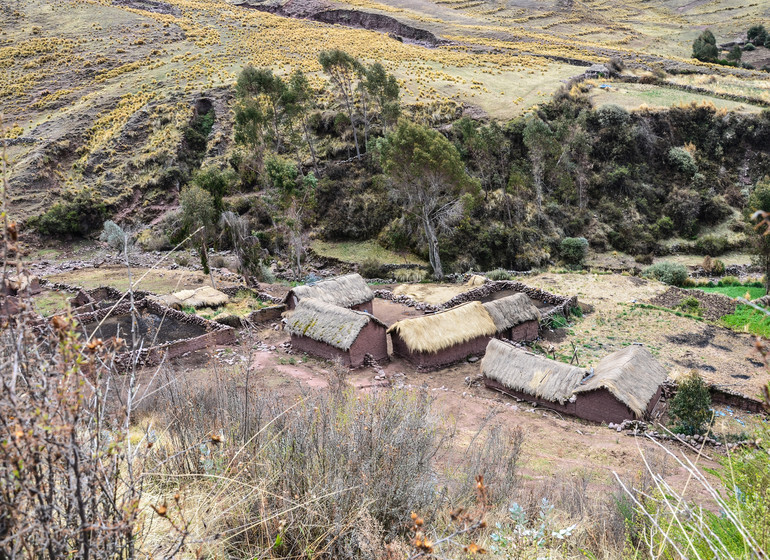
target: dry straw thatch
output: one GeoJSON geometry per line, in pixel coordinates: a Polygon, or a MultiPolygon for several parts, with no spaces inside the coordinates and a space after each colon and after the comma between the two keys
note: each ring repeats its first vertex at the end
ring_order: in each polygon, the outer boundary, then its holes
{"type": "Polygon", "coordinates": [[[210,307],[218,307],[227,304],[230,298],[227,295],[212,287],[208,286],[204,286],[193,290],[190,289],[177,292],[169,296],[164,296],[160,299],[169,306],[191,307],[195,308],[210,307]]]}
{"type": "Polygon", "coordinates": [[[603,388],[607,389],[619,400],[628,406],[637,417],[642,417],[647,409],[648,404],[667,377],[666,371],[647,349],[639,345],[631,345],[602,359],[596,367],[593,375],[574,391],[577,394],[603,388]]]}
{"type": "Polygon", "coordinates": [[[407,347],[411,352],[436,353],[440,351],[469,341],[482,336],[494,336],[497,331],[494,321],[482,304],[474,301],[453,308],[436,314],[402,320],[389,327],[388,333],[397,333],[404,341],[407,347]]]}
{"type": "Polygon", "coordinates": [[[302,299],[294,310],[287,313],[287,330],[294,336],[305,336],[317,341],[325,343],[345,351],[349,350],[361,331],[365,327],[373,320],[384,327],[385,325],[369,314],[344,308],[316,299],[302,299]]]}
{"type": "Polygon", "coordinates": [[[586,370],[539,356],[497,339],[492,339],[489,344],[481,365],[481,369],[484,376],[499,383],[512,390],[532,395],[542,399],[563,404],[570,399],[573,392],[587,373],[586,370]]]}
{"type": "Polygon", "coordinates": [[[312,285],[297,286],[290,291],[286,299],[287,304],[293,296],[299,301],[311,298],[342,307],[350,307],[370,301],[374,298],[374,294],[365,281],[359,274],[349,274],[336,278],[322,281],[312,285]]]}
{"type": "Polygon", "coordinates": [[[529,297],[521,292],[513,295],[485,303],[483,305],[489,313],[493,320],[499,332],[531,320],[535,320],[539,321],[541,317],[539,310],[533,305],[529,297]]]}

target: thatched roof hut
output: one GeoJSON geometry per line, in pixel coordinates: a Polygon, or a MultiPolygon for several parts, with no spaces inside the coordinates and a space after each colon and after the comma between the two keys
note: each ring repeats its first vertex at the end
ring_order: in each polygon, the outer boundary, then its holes
{"type": "Polygon", "coordinates": [[[431,315],[401,320],[390,327],[388,333],[397,334],[404,343],[410,352],[416,352],[434,354],[451,347],[463,344],[476,338],[494,336],[497,331],[494,321],[482,304],[474,301],[431,315]]]}
{"type": "Polygon", "coordinates": [[[365,281],[359,274],[350,274],[318,282],[314,284],[294,287],[287,295],[285,302],[289,309],[293,309],[300,301],[310,298],[345,308],[360,306],[373,300],[374,294],[365,281]]]}
{"type": "Polygon", "coordinates": [[[541,317],[539,310],[533,304],[529,297],[523,293],[519,293],[489,302],[483,304],[495,323],[498,332],[502,332],[515,326],[532,320],[539,321],[541,317]]]}
{"type": "Polygon", "coordinates": [[[384,324],[370,314],[339,307],[318,299],[311,298],[301,300],[295,309],[287,314],[287,324],[286,328],[292,335],[307,337],[345,351],[349,350],[363,329],[371,322],[375,322],[384,328],[384,324]]]}
{"type": "Polygon", "coordinates": [[[624,404],[639,418],[644,416],[653,397],[658,393],[667,376],[666,371],[647,349],[640,345],[635,344],[613,353],[601,360],[596,367],[593,375],[585,380],[581,385],[574,390],[574,394],[582,394],[601,389],[606,389],[617,399],[624,404]]]}
{"type": "Polygon", "coordinates": [[[526,351],[507,342],[494,339],[489,342],[481,366],[481,370],[485,378],[491,380],[512,391],[535,397],[540,400],[563,404],[570,399],[574,390],[587,374],[586,370],[546,358],[526,351]]]}

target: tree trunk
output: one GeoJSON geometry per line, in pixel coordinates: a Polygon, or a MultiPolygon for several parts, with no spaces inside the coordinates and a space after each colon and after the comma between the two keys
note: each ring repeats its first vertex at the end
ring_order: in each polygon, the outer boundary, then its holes
{"type": "Polygon", "coordinates": [[[314,171],[317,176],[319,174],[318,169],[317,158],[308,127],[306,118],[303,115],[302,120],[302,124],[306,142],[307,142],[311,155],[314,171]]]}
{"type": "Polygon", "coordinates": [[[345,98],[346,106],[351,124],[352,129],[353,133],[355,146],[356,150],[356,155],[359,159],[361,155],[355,123],[353,118],[353,114],[350,97],[346,93],[345,98]]]}
{"type": "Polygon", "coordinates": [[[434,277],[438,280],[443,279],[444,275],[439,252],[439,244],[435,229],[429,217],[424,215],[423,218],[423,223],[429,250],[429,260],[434,272],[434,277]]]}

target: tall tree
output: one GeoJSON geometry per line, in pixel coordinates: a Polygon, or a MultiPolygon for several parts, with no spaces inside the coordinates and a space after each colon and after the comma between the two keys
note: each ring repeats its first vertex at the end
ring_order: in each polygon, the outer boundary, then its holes
{"type": "Polygon", "coordinates": [[[398,198],[403,202],[404,211],[413,215],[421,222],[428,246],[429,259],[436,278],[441,279],[444,275],[440,254],[438,234],[440,230],[451,226],[462,214],[466,194],[477,195],[480,189],[478,183],[469,177],[465,170],[458,149],[436,130],[401,120],[395,131],[379,144],[382,165],[398,198]]]}
{"type": "Polygon", "coordinates": [[[319,61],[324,71],[329,77],[344,105],[348,114],[353,134],[357,158],[361,155],[354,116],[355,94],[360,74],[361,63],[352,56],[340,49],[322,51],[319,55],[319,61]]]}
{"type": "Polygon", "coordinates": [[[204,273],[209,274],[212,286],[215,287],[213,276],[210,270],[207,249],[208,241],[212,233],[217,217],[213,198],[209,192],[196,185],[192,185],[185,188],[180,195],[180,204],[182,212],[182,220],[185,227],[193,230],[193,241],[197,243],[204,273]]]}
{"type": "Polygon", "coordinates": [[[290,122],[290,126],[293,130],[294,122],[298,121],[306,143],[310,152],[315,172],[318,173],[318,165],[317,158],[309,124],[309,117],[310,111],[314,109],[316,96],[307,78],[301,70],[297,69],[290,76],[288,87],[288,91],[286,97],[286,112],[290,122]]]}
{"type": "Polygon", "coordinates": [[[537,116],[533,116],[529,121],[523,132],[524,143],[526,145],[531,166],[536,198],[535,200],[539,213],[542,209],[542,205],[544,194],[546,163],[549,155],[552,150],[554,142],[554,137],[553,133],[547,124],[537,116]]]}
{"type": "Polygon", "coordinates": [[[282,147],[282,137],[281,130],[284,114],[284,97],[287,92],[287,87],[282,78],[276,75],[269,69],[259,68],[249,65],[242,70],[238,77],[236,88],[236,92],[239,98],[250,101],[258,105],[270,123],[271,133],[275,151],[279,152],[282,147]]]}
{"type": "Polygon", "coordinates": [[[363,82],[366,90],[379,112],[383,130],[387,130],[389,126],[397,121],[400,110],[399,98],[400,94],[400,89],[397,81],[394,75],[387,73],[383,65],[377,62],[365,69],[363,82]]]}
{"type": "Polygon", "coordinates": [[[770,180],[766,177],[756,185],[749,198],[748,211],[753,213],[753,218],[760,220],[755,229],[755,234],[752,239],[752,249],[756,260],[764,274],[764,281],[766,290],[770,293],[770,180]]]}
{"type": "Polygon", "coordinates": [[[234,138],[236,143],[243,145],[247,148],[249,156],[248,160],[243,162],[240,170],[243,177],[244,167],[248,169],[251,175],[256,178],[263,172],[265,145],[265,130],[268,120],[259,103],[253,99],[247,98],[239,101],[235,108],[235,115],[234,138]]]}
{"type": "Polygon", "coordinates": [[[279,157],[273,157],[266,162],[266,172],[272,186],[270,193],[270,199],[276,211],[276,225],[283,229],[289,239],[290,256],[295,277],[298,281],[302,276],[302,257],[305,252],[305,239],[304,234],[307,217],[314,207],[316,198],[315,193],[317,185],[316,177],[311,173],[299,178],[297,168],[290,162],[279,157]]]}

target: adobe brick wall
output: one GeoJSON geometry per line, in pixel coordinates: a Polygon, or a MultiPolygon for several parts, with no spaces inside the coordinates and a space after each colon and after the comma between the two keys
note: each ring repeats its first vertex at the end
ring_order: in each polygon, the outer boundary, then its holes
{"type": "MultiPolygon", "coordinates": [[[[236,333],[234,328],[197,316],[172,309],[150,299],[142,299],[134,303],[138,311],[144,310],[159,316],[165,316],[170,319],[178,322],[197,326],[205,330],[206,334],[191,338],[176,340],[141,350],[122,352],[115,357],[115,365],[118,370],[130,369],[135,361],[140,366],[151,366],[160,364],[163,360],[178,357],[186,353],[203,349],[211,346],[233,344],[236,340],[236,333]]],[[[100,309],[93,312],[82,314],[76,317],[81,324],[88,324],[100,321],[108,316],[119,316],[129,314],[131,310],[131,302],[125,302],[113,307],[100,309]]]]}
{"type": "Polygon", "coordinates": [[[292,348],[296,351],[304,352],[322,358],[330,360],[340,359],[344,365],[353,368],[363,366],[366,354],[370,354],[375,360],[380,361],[388,358],[386,328],[371,320],[361,331],[349,350],[345,351],[323,342],[317,341],[309,337],[292,334],[291,339],[292,348]]]}
{"type": "Polygon", "coordinates": [[[286,310],[286,306],[283,304],[278,304],[256,310],[250,313],[246,318],[247,321],[254,324],[258,324],[281,318],[281,314],[286,310]]]}
{"type": "Polygon", "coordinates": [[[539,334],[539,322],[536,320],[530,320],[515,326],[507,330],[505,334],[508,339],[517,342],[530,342],[536,340],[539,334]]]}
{"type": "Polygon", "coordinates": [[[323,342],[317,341],[309,337],[293,334],[291,334],[291,341],[292,349],[296,352],[303,352],[314,356],[333,361],[340,360],[342,364],[349,367],[353,367],[350,353],[337,348],[323,342]]]}
{"type": "Polygon", "coordinates": [[[581,418],[598,423],[609,422],[619,423],[625,420],[630,420],[635,419],[635,415],[628,406],[621,402],[607,389],[602,388],[596,390],[578,394],[576,402],[575,415],[581,418]]]}
{"type": "Polygon", "coordinates": [[[370,354],[377,362],[388,359],[387,332],[386,327],[374,321],[371,320],[361,331],[350,349],[351,363],[352,367],[357,367],[363,364],[366,354],[370,354]]]}
{"type": "Polygon", "coordinates": [[[453,346],[437,353],[415,352],[411,352],[408,348],[405,342],[396,332],[392,332],[391,337],[394,355],[396,355],[404,358],[414,365],[423,370],[429,370],[434,369],[460,361],[467,359],[470,356],[483,356],[491,337],[485,336],[477,337],[465,343],[453,346]]]}

